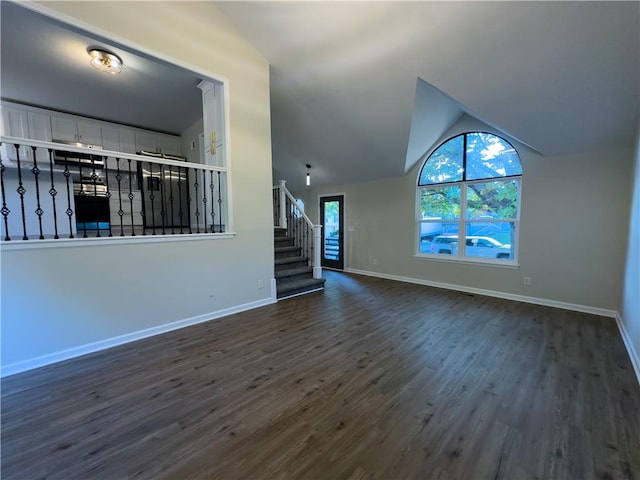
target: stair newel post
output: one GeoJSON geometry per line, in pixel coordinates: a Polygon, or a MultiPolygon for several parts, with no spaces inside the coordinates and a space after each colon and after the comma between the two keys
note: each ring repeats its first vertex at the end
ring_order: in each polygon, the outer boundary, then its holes
{"type": "Polygon", "coordinates": [[[286,195],[286,186],[285,188],[286,180],[280,180],[279,193],[280,198],[279,205],[279,227],[285,229],[287,228],[286,195]]]}
{"type": "Polygon", "coordinates": [[[313,225],[314,240],[313,261],[312,265],[313,269],[313,278],[318,279],[322,278],[321,255],[321,245],[322,229],[322,225],[313,225]]]}

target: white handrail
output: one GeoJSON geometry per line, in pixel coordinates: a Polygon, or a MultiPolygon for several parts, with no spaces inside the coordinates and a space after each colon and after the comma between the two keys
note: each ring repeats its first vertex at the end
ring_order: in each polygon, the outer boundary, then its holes
{"type": "Polygon", "coordinates": [[[281,228],[287,228],[286,198],[288,198],[295,207],[297,216],[303,218],[308,227],[313,231],[313,256],[311,259],[311,265],[313,269],[313,278],[317,279],[322,278],[321,253],[321,248],[322,226],[318,224],[314,224],[299,206],[296,200],[286,187],[286,181],[281,180],[278,185],[274,189],[279,188],[279,220],[281,228]]]}
{"type": "MultiPolygon", "coordinates": [[[[112,157],[122,159],[129,159],[138,161],[183,167],[185,166],[185,162],[159,157],[140,155],[108,150],[83,147],[59,143],[7,136],[0,136],[0,142],[8,147],[13,148],[15,144],[31,147],[32,146],[40,148],[57,150],[69,152],[81,153],[97,155],[105,157],[112,157]]],[[[202,170],[226,172],[227,168],[188,162],[188,167],[202,170]]],[[[3,162],[15,163],[13,160],[3,158],[3,162]]],[[[25,158],[20,160],[28,163],[31,159],[25,158]]]]}

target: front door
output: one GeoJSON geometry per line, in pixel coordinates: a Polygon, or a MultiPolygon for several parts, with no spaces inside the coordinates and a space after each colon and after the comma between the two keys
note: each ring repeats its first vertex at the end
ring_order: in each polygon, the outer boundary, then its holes
{"type": "Polygon", "coordinates": [[[340,195],[325,197],[320,197],[320,209],[322,229],[322,246],[321,265],[325,267],[343,270],[344,266],[344,248],[343,244],[344,234],[344,196],[340,195]]]}

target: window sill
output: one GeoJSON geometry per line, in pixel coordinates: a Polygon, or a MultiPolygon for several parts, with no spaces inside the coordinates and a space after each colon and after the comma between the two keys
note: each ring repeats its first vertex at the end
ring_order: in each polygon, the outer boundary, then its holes
{"type": "Polygon", "coordinates": [[[521,266],[515,261],[497,261],[489,259],[465,257],[461,257],[441,254],[415,254],[413,257],[419,260],[425,260],[439,262],[464,264],[491,267],[511,269],[517,269],[521,266]]]}
{"type": "Polygon", "coordinates": [[[15,240],[0,243],[0,250],[6,251],[51,248],[70,248],[90,246],[137,244],[194,241],[230,239],[236,236],[236,232],[226,232],[224,233],[213,233],[191,234],[128,236],[123,237],[115,236],[114,237],[61,239],[46,239],[42,240],[34,239],[25,241],[23,240],[15,240]]]}

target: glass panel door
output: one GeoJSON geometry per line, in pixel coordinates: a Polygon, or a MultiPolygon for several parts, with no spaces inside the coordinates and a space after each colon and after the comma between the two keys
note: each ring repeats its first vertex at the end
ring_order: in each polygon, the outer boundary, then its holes
{"type": "Polygon", "coordinates": [[[341,194],[341,196],[321,197],[320,202],[321,222],[323,227],[321,265],[325,267],[340,269],[344,269],[344,248],[343,243],[344,233],[343,208],[344,198],[341,194]]]}

